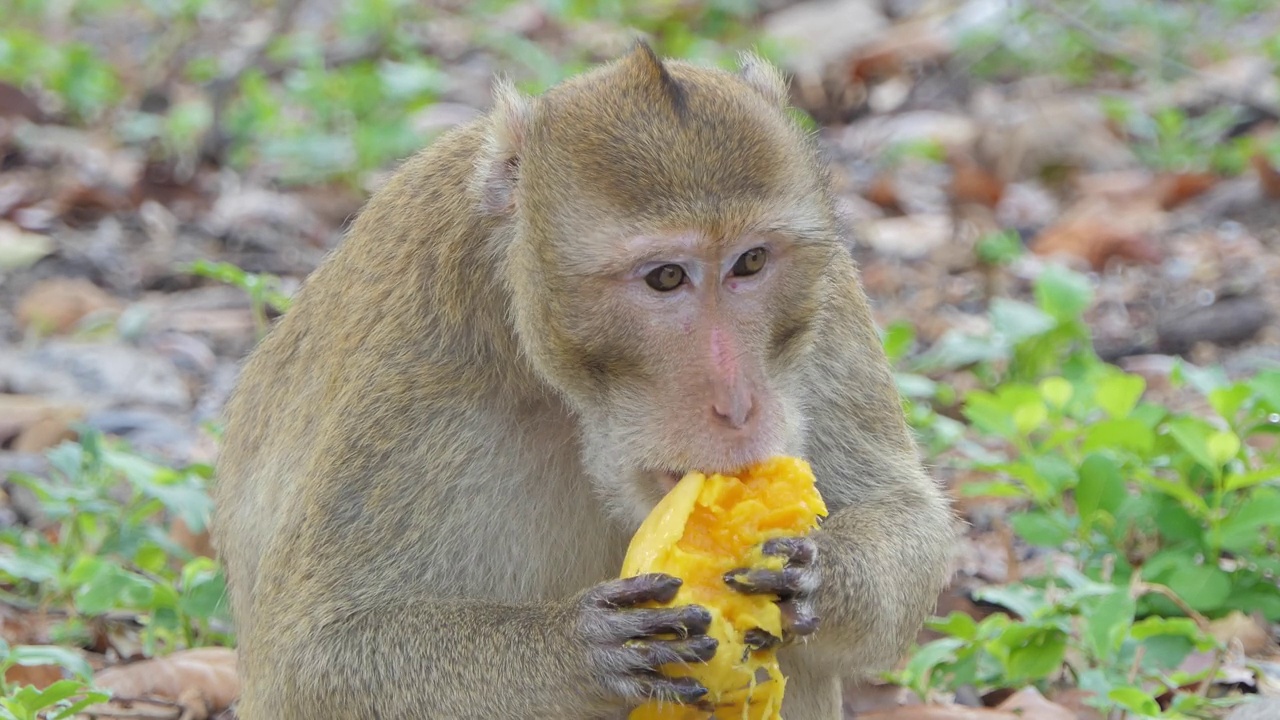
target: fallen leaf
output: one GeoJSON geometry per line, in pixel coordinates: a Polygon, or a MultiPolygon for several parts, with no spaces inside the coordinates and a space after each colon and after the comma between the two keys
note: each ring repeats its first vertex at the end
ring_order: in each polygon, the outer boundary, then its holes
{"type": "Polygon", "coordinates": [[[79,406],[56,402],[40,397],[0,393],[0,444],[11,444],[11,449],[18,452],[38,452],[53,447],[65,439],[74,439],[75,433],[70,429],[70,425],[84,416],[84,410],[79,406]]]}
{"type": "Polygon", "coordinates": [[[203,557],[216,558],[216,554],[212,545],[208,529],[198,533],[192,532],[186,523],[180,518],[175,518],[170,528],[170,539],[194,555],[203,557]]]}
{"type": "Polygon", "coordinates": [[[886,173],[882,173],[876,176],[863,194],[865,198],[883,209],[898,215],[904,214],[900,201],[896,185],[893,176],[886,173]]]}
{"type": "Polygon", "coordinates": [[[1001,710],[953,705],[922,705],[872,711],[858,715],[861,720],[1024,720],[1024,716],[1001,710]]]}
{"type": "Polygon", "coordinates": [[[85,316],[106,311],[118,311],[121,305],[116,299],[88,280],[80,278],[54,278],[36,283],[18,302],[15,315],[21,327],[42,334],[63,334],[72,330],[85,316]]]}
{"type": "Polygon", "coordinates": [[[996,709],[1014,713],[1023,718],[1033,718],[1037,720],[1077,720],[1075,713],[1061,705],[1046,699],[1035,687],[1026,687],[1016,692],[998,705],[996,709]]]}
{"type": "Polygon", "coordinates": [[[1161,259],[1161,254],[1151,239],[1144,235],[1123,232],[1099,220],[1056,225],[1046,229],[1030,245],[1034,253],[1044,256],[1064,254],[1084,259],[1095,272],[1104,269],[1109,261],[1117,259],[1142,263],[1158,263],[1161,259]]]}
{"type": "Polygon", "coordinates": [[[31,685],[38,689],[42,690],[56,682],[63,679],[63,669],[57,665],[49,664],[47,665],[34,665],[28,666],[16,665],[7,669],[4,673],[4,682],[18,686],[31,685]]]}
{"type": "Polygon", "coordinates": [[[1280,171],[1267,157],[1260,153],[1255,153],[1251,158],[1251,162],[1259,177],[1259,181],[1264,193],[1269,197],[1280,199],[1280,171]]]}
{"type": "Polygon", "coordinates": [[[0,221],[0,271],[14,270],[27,268],[54,252],[55,247],[52,239],[45,235],[27,232],[11,222],[0,221]]]}
{"type": "Polygon", "coordinates": [[[1169,173],[1163,174],[1156,178],[1154,191],[1159,200],[1160,206],[1166,210],[1171,210],[1196,197],[1205,193],[1218,183],[1221,178],[1213,173],[1201,173],[1187,172],[1185,173],[1169,173]]]}
{"type": "Polygon", "coordinates": [[[994,209],[1002,200],[1006,183],[981,165],[967,153],[953,152],[948,154],[948,162],[952,169],[952,177],[949,190],[952,200],[957,203],[975,203],[994,209]]]}
{"type": "Polygon", "coordinates": [[[918,259],[943,246],[952,236],[952,223],[948,216],[940,214],[918,214],[899,217],[889,217],[863,224],[862,228],[865,241],[871,248],[884,255],[909,259],[918,259]]]}
{"type": "Polygon", "coordinates": [[[1050,697],[1054,703],[1071,711],[1073,720],[1105,720],[1101,711],[1087,703],[1094,697],[1095,693],[1078,688],[1066,688],[1060,691],[1052,693],[1050,697]]]}
{"type": "MultiPolygon", "coordinates": [[[[191,718],[206,718],[229,707],[239,695],[239,683],[236,671],[236,655],[233,649],[218,647],[209,647],[180,651],[167,656],[107,668],[95,674],[95,684],[121,698],[164,700],[181,704],[191,718]]],[[[87,710],[90,714],[97,712],[108,714],[114,702],[87,710]]]]}
{"type": "Polygon", "coordinates": [[[1225,645],[1235,641],[1240,643],[1242,651],[1247,655],[1258,655],[1266,651],[1276,649],[1276,644],[1272,639],[1268,628],[1257,620],[1239,611],[1234,611],[1226,616],[1209,622],[1209,633],[1225,645]]]}

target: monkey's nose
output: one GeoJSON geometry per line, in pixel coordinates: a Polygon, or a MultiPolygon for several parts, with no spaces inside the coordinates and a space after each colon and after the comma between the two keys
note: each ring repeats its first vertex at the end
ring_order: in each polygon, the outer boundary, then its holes
{"type": "Polygon", "coordinates": [[[712,402],[712,412],[715,419],[721,424],[736,430],[742,429],[750,423],[755,414],[756,406],[752,394],[748,392],[732,392],[724,396],[718,397],[712,402]]]}

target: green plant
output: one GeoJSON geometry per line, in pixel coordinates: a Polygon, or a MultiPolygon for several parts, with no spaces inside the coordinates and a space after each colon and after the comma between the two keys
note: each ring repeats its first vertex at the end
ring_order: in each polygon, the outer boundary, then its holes
{"type": "Polygon", "coordinates": [[[1252,148],[1252,142],[1246,137],[1227,139],[1227,131],[1238,121],[1239,111],[1231,107],[1219,107],[1199,116],[1190,116],[1180,108],[1165,108],[1149,114],[1137,110],[1123,102],[1112,100],[1105,103],[1107,114],[1124,128],[1139,159],[1153,169],[1166,172],[1212,172],[1225,175],[1237,175],[1246,168],[1252,148]]]}
{"type": "Polygon", "coordinates": [[[117,609],[132,612],[143,627],[142,637],[145,648],[227,641],[223,579],[219,566],[208,558],[194,557],[171,539],[166,529],[171,520],[180,518],[193,533],[203,531],[212,507],[205,488],[213,470],[207,464],[171,469],[129,451],[122,443],[108,441],[91,428],[80,428],[80,443],[65,443],[48,452],[52,475],[47,480],[15,472],[10,481],[29,490],[38,501],[46,526],[42,531],[19,527],[0,534],[0,580],[5,598],[18,607],[42,606],[67,612],[57,632],[68,641],[83,639],[88,621],[117,609]]]}
{"type": "Polygon", "coordinates": [[[281,279],[277,276],[266,273],[249,273],[231,263],[199,260],[184,267],[186,271],[194,275],[218,281],[238,288],[246,292],[250,299],[259,337],[263,336],[268,328],[267,308],[277,313],[285,313],[291,305],[291,298],[281,291],[281,279]]]}
{"type": "Polygon", "coordinates": [[[1225,704],[1181,689],[1203,683],[1213,668],[1188,673],[1177,668],[1191,652],[1222,651],[1215,640],[1188,618],[1138,617],[1136,597],[1144,588],[1093,581],[1072,570],[1061,567],[1051,580],[986,588],[975,593],[977,599],[1007,608],[978,621],[960,611],[929,622],[929,628],[943,636],[922,646],[892,679],[926,698],[940,688],[952,692],[965,685],[983,693],[1002,688],[1017,689],[1031,683],[1046,692],[1065,684],[1091,692],[1090,704],[1102,710],[1122,709],[1131,717],[1160,718],[1205,717],[1204,710],[1225,704]],[[1160,709],[1153,696],[1172,693],[1168,708],[1160,709]]]}

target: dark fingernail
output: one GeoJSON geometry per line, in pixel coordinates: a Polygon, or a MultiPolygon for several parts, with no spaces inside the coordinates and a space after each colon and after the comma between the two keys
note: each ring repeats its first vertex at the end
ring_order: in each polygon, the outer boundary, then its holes
{"type": "Polygon", "coordinates": [[[708,689],[699,682],[691,678],[674,678],[670,681],[677,694],[680,701],[687,703],[692,703],[702,698],[708,694],[708,689]]]}
{"type": "Polygon", "coordinates": [[[690,634],[700,635],[704,634],[709,627],[711,620],[711,612],[702,606],[694,605],[687,605],[680,612],[680,622],[690,634]]]}
{"type": "Polygon", "coordinates": [[[762,650],[772,648],[782,643],[781,639],[764,630],[758,629],[753,629],[747,631],[744,635],[744,640],[747,646],[754,650],[762,650]]]}
{"type": "Polygon", "coordinates": [[[808,635],[817,631],[821,620],[815,615],[808,615],[797,618],[796,622],[792,624],[791,631],[797,635],[808,635]]]}
{"type": "Polygon", "coordinates": [[[740,568],[725,573],[723,577],[724,582],[733,587],[743,589],[750,589],[751,587],[748,581],[749,571],[744,568],[740,568]]]}
{"type": "Polygon", "coordinates": [[[713,658],[718,648],[718,640],[709,636],[703,636],[689,641],[689,646],[693,651],[693,655],[694,659],[704,662],[708,661],[713,658]]]}

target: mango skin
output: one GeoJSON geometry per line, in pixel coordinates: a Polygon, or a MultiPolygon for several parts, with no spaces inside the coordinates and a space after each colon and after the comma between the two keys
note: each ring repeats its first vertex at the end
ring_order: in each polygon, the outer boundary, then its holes
{"type": "Polygon", "coordinates": [[[770,538],[808,535],[828,513],[807,461],[781,455],[740,472],[737,477],[693,472],[684,476],[647,517],[633,537],[623,563],[621,577],[657,572],[678,576],[685,581],[669,606],[700,604],[713,616],[708,633],[719,641],[716,655],[707,663],[665,666],[661,670],[671,676],[694,676],[710,690],[706,698],[716,708],[712,715],[693,707],[655,702],[644,703],[631,712],[628,720],[778,720],[786,682],[773,649],[753,651],[746,647],[743,634],[754,627],[781,636],[781,615],[773,596],[742,594],[723,583],[724,573],[741,567],[783,568],[784,558],[763,555],[759,547],[770,538]]]}

